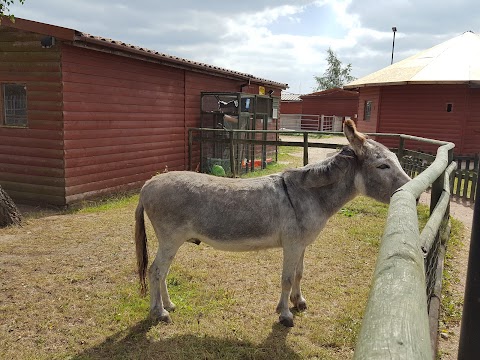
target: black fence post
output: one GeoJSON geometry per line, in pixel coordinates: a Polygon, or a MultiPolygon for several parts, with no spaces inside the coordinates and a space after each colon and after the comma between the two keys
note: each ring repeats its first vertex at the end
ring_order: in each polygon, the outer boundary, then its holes
{"type": "Polygon", "coordinates": [[[230,129],[229,134],[230,140],[229,138],[230,146],[230,164],[232,176],[233,177],[235,178],[237,176],[235,167],[235,163],[234,144],[234,131],[230,129]]]}
{"type": "Polygon", "coordinates": [[[470,247],[467,273],[461,329],[458,357],[459,360],[475,360],[480,359],[480,343],[479,339],[480,329],[480,202],[479,198],[480,178],[477,178],[476,197],[474,208],[470,247]]]}
{"type": "Polygon", "coordinates": [[[193,142],[192,129],[188,129],[188,170],[191,171],[192,171],[192,150],[193,142]]]}
{"type": "Polygon", "coordinates": [[[404,138],[400,136],[398,152],[397,151],[397,156],[400,162],[402,163],[403,155],[404,157],[405,144],[405,140],[404,138]]]}
{"type": "Polygon", "coordinates": [[[308,164],[308,134],[309,133],[305,132],[303,134],[304,141],[303,142],[303,164],[304,166],[308,164]]]}

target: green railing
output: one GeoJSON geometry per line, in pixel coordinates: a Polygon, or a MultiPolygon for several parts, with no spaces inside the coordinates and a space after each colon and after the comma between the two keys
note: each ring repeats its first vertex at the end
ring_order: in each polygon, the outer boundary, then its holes
{"type": "MultiPolygon", "coordinates": [[[[428,308],[429,300],[439,301],[440,294],[435,294],[441,284],[442,267],[435,266],[433,270],[441,275],[433,279],[433,296],[426,293],[426,270],[425,260],[431,252],[434,244],[438,245],[442,238],[448,237],[446,221],[449,215],[450,183],[450,175],[457,165],[452,161],[454,144],[423,139],[415,138],[417,140],[440,145],[434,162],[415,178],[397,191],[391,198],[387,221],[380,248],[370,293],[355,351],[354,359],[433,359],[436,352],[438,318],[431,314],[439,305],[430,303],[430,320],[428,308]],[[419,232],[418,217],[416,207],[418,197],[431,186],[431,216],[422,232],[419,232]]],[[[443,248],[441,242],[437,249],[436,262],[443,262],[443,248]]],[[[414,139],[412,137],[401,135],[405,139],[414,139]]]]}

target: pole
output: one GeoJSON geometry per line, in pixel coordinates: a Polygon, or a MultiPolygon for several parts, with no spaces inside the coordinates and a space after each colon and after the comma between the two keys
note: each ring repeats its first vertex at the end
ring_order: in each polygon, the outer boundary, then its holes
{"type": "Polygon", "coordinates": [[[394,52],[395,36],[395,32],[396,34],[397,29],[396,27],[392,27],[393,35],[392,52],[391,60],[391,64],[393,64],[394,52]]]}
{"type": "Polygon", "coordinates": [[[480,359],[480,344],[478,336],[480,333],[480,189],[480,176],[477,180],[476,197],[474,208],[470,247],[464,299],[458,357],[459,360],[473,360],[480,359]]]}

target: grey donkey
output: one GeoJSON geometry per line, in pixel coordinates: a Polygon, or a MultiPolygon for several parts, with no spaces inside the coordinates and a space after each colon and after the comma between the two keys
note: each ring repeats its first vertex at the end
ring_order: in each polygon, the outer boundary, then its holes
{"type": "Polygon", "coordinates": [[[294,326],[294,317],[289,308],[289,298],[297,310],[302,311],[307,308],[306,301],[302,294],[300,284],[302,278],[305,247],[315,241],[328,219],[358,194],[364,194],[384,203],[388,203],[393,192],[410,180],[409,176],[404,172],[395,154],[379,143],[358,132],[353,121],[347,120],[344,125],[344,133],[350,144],[335,155],[323,161],[277,174],[250,179],[223,178],[194,172],[176,171],[160,174],[147,181],[141,191],[137,209],[135,230],[137,262],[142,295],[146,295],[147,287],[146,282],[148,259],[144,218],[144,211],[153,225],[158,241],[158,252],[148,271],[150,287],[150,315],[156,321],[172,322],[169,312],[176,308],[167,291],[166,279],[171,263],[178,249],[185,241],[198,243],[203,242],[217,249],[229,251],[247,251],[281,247],[283,251],[283,268],[281,278],[281,295],[276,311],[280,314],[279,322],[288,327],[294,326]]]}

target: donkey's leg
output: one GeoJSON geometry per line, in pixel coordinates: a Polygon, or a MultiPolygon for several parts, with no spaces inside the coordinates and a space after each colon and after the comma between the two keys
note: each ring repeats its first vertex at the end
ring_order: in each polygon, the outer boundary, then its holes
{"type": "Polygon", "coordinates": [[[288,301],[289,297],[295,277],[297,265],[304,252],[304,248],[292,246],[288,246],[283,248],[283,267],[281,283],[282,289],[280,300],[277,307],[277,311],[280,315],[279,320],[282,325],[289,327],[293,327],[293,315],[288,306],[288,301]]]}
{"type": "Polygon", "coordinates": [[[181,244],[181,242],[169,242],[159,241],[159,246],[156,257],[149,270],[150,282],[150,292],[151,296],[150,309],[150,315],[155,320],[170,323],[171,319],[168,310],[172,310],[176,307],[171,301],[167,290],[166,279],[171,263],[177,251],[181,244]]]}
{"type": "Polygon", "coordinates": [[[290,295],[290,299],[293,304],[297,310],[302,311],[306,310],[307,307],[305,298],[302,295],[300,283],[303,275],[304,265],[304,257],[305,249],[301,255],[296,267],[295,275],[294,280],[292,287],[292,291],[290,295]]]}

